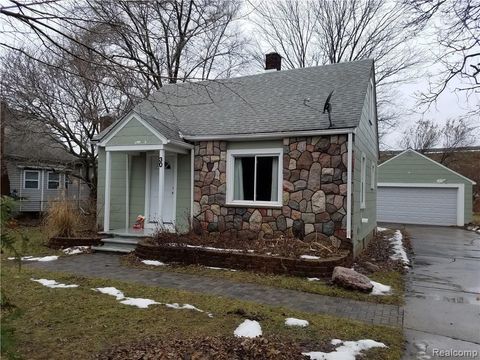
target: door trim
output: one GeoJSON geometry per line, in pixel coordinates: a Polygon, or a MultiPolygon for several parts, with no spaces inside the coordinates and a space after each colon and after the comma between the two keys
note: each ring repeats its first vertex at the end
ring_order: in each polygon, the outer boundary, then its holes
{"type": "Polygon", "coordinates": [[[465,216],[464,212],[465,208],[464,206],[465,192],[465,184],[461,183],[452,184],[438,183],[396,183],[379,182],[376,187],[397,187],[428,188],[457,188],[457,205],[456,203],[457,211],[457,226],[465,226],[465,216]]]}
{"type": "MultiPolygon", "coordinates": [[[[155,226],[155,223],[151,223],[148,221],[149,217],[150,205],[150,190],[151,162],[151,158],[159,155],[155,153],[147,153],[146,156],[145,186],[145,201],[144,212],[146,221],[145,224],[145,228],[150,228],[155,226]]],[[[172,202],[172,224],[176,224],[176,209],[177,187],[177,176],[178,154],[172,153],[165,156],[165,160],[172,161],[174,167],[173,182],[173,190],[174,190],[172,202]]]]}

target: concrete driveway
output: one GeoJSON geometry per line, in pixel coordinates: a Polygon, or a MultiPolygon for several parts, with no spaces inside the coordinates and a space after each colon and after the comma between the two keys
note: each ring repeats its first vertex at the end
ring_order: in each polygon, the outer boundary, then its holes
{"type": "Polygon", "coordinates": [[[456,228],[406,225],[405,229],[411,236],[415,254],[412,262],[413,266],[407,277],[407,288],[404,324],[407,347],[404,359],[480,359],[480,235],[474,232],[456,228]],[[478,353],[449,353],[443,353],[441,351],[475,351],[478,353]]]}

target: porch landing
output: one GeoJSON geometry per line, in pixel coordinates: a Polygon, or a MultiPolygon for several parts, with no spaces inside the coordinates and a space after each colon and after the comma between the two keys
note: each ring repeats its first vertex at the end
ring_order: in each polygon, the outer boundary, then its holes
{"type": "MultiPolygon", "coordinates": [[[[94,251],[124,253],[128,253],[133,251],[140,239],[153,236],[157,228],[134,229],[132,228],[122,228],[99,233],[102,235],[107,235],[105,238],[101,239],[102,244],[99,246],[93,246],[92,249],[94,251]]],[[[163,224],[166,231],[174,232],[175,230],[173,224],[163,224]]]]}

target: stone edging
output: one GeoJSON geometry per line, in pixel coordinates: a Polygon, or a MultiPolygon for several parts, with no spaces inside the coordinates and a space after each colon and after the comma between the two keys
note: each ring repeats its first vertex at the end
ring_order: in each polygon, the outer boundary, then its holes
{"type": "Polygon", "coordinates": [[[193,264],[216,267],[253,271],[274,274],[283,274],[304,277],[330,277],[335,266],[347,266],[351,264],[351,257],[347,255],[333,258],[316,260],[305,260],[254,254],[241,252],[227,252],[180,246],[167,246],[151,245],[139,242],[135,250],[135,254],[141,259],[160,260],[166,262],[175,262],[189,265],[193,264]]]}
{"type": "Polygon", "coordinates": [[[75,246],[97,246],[101,244],[101,237],[53,237],[49,239],[47,246],[51,248],[57,249],[70,247],[75,246]]]}

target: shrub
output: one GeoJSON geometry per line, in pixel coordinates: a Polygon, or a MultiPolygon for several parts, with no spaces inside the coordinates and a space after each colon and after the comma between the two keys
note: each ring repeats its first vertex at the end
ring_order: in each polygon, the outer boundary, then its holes
{"type": "Polygon", "coordinates": [[[51,202],[47,209],[44,221],[44,225],[47,233],[50,237],[74,237],[79,225],[79,215],[77,210],[69,201],[64,198],[51,202]]]}

